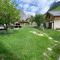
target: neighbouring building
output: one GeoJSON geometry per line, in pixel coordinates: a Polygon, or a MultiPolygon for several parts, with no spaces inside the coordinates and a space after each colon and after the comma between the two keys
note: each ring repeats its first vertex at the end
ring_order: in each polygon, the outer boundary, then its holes
{"type": "Polygon", "coordinates": [[[60,29],[60,11],[48,11],[46,15],[46,20],[47,20],[46,24],[47,28],[49,28],[52,29],[50,28],[55,29],[60,29]]]}
{"type": "Polygon", "coordinates": [[[21,26],[29,25],[29,21],[30,15],[28,15],[23,11],[21,11],[20,14],[20,20],[19,21],[21,26]]]}

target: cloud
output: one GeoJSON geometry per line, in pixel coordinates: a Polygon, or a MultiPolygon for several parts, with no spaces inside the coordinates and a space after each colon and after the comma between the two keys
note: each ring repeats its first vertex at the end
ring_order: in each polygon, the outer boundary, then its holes
{"type": "Polygon", "coordinates": [[[46,13],[50,7],[48,6],[47,6],[43,8],[42,9],[40,12],[42,14],[46,13]]]}
{"type": "Polygon", "coordinates": [[[35,13],[33,12],[29,12],[25,11],[23,12],[27,15],[31,15],[35,16],[35,13]]]}
{"type": "MultiPolygon", "coordinates": [[[[20,8],[28,14],[32,14],[35,15],[35,13],[42,13],[43,14],[47,12],[51,5],[55,0],[18,0],[19,2],[19,8],[20,8]]],[[[60,1],[60,0],[56,0],[56,1],[60,1]]]]}
{"type": "Polygon", "coordinates": [[[56,2],[60,1],[60,0],[57,0],[56,2]]]}
{"type": "Polygon", "coordinates": [[[31,3],[33,1],[31,0],[21,0],[26,3],[31,3]]]}

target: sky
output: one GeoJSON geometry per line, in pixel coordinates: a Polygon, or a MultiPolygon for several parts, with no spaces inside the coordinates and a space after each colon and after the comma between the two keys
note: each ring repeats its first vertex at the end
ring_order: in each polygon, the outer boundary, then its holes
{"type": "Polygon", "coordinates": [[[60,1],[60,0],[16,0],[19,5],[18,8],[22,10],[27,14],[34,15],[39,13],[43,14],[47,12],[49,9],[52,3],[55,1],[57,2],[60,1]]]}

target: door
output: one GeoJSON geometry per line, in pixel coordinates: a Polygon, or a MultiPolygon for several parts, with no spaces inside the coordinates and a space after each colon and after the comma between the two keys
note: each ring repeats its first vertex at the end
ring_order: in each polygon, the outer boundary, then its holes
{"type": "Polygon", "coordinates": [[[48,28],[51,29],[52,27],[52,22],[49,22],[49,24],[48,28]]]}

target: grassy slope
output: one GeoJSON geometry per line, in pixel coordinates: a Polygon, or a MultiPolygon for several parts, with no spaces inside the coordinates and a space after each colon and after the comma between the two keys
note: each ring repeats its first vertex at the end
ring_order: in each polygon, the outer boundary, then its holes
{"type": "Polygon", "coordinates": [[[60,42],[60,31],[48,29],[48,30],[43,31],[48,34],[50,36],[55,40],[60,42]]]}
{"type": "Polygon", "coordinates": [[[60,11],[60,6],[58,6],[53,9],[55,11],[60,11]]]}
{"type": "Polygon", "coordinates": [[[57,60],[60,54],[60,31],[48,29],[44,30],[44,32],[50,36],[55,40],[59,42],[58,43],[53,49],[53,53],[50,54],[52,59],[50,60],[57,60]]]}
{"type": "Polygon", "coordinates": [[[30,30],[36,31],[40,33],[42,33],[38,30],[33,28],[22,28],[17,31],[13,31],[13,35],[11,32],[11,34],[7,34],[3,35],[5,34],[0,34],[0,41],[2,41],[2,42],[6,47],[8,49],[15,54],[21,59],[19,60],[44,60],[44,58],[43,54],[47,49],[47,47],[50,47],[54,45],[53,39],[51,42],[45,35],[44,37],[40,37],[29,32],[32,31],[30,30]]]}
{"type": "Polygon", "coordinates": [[[55,6],[50,9],[51,10],[56,11],[60,11],[60,6],[55,6]]]}

